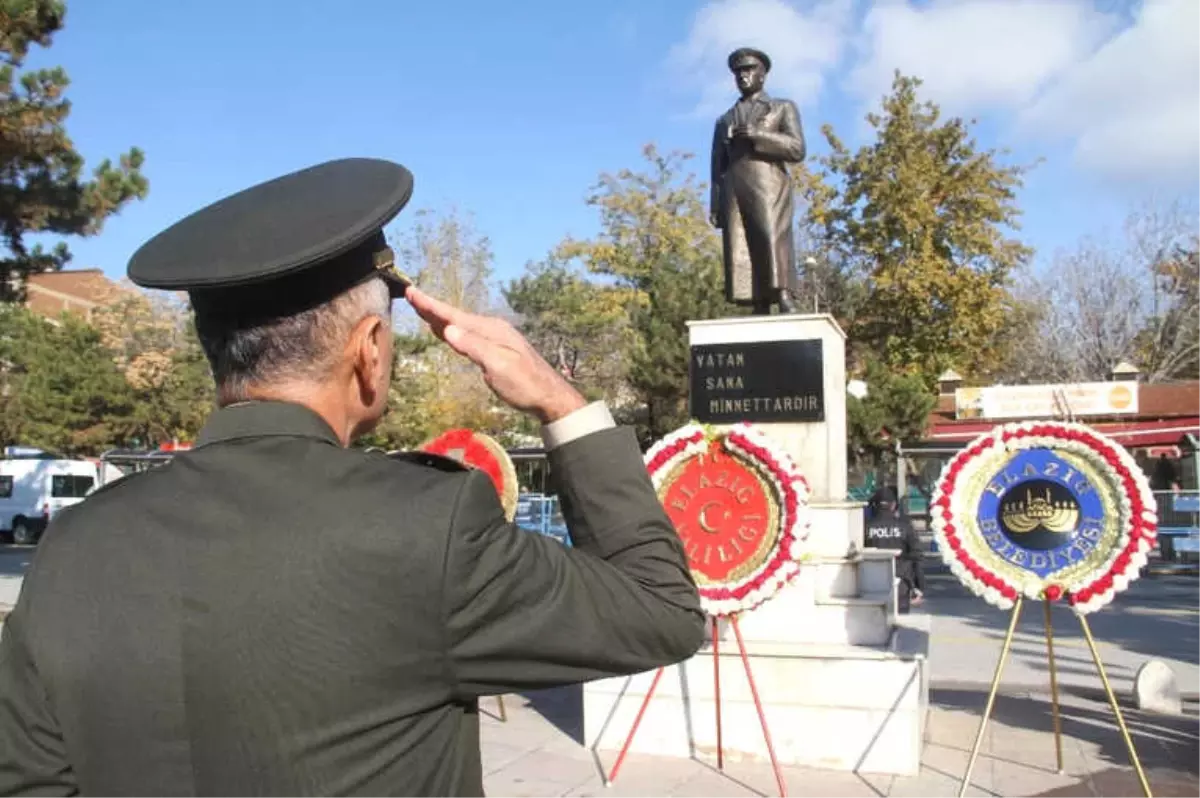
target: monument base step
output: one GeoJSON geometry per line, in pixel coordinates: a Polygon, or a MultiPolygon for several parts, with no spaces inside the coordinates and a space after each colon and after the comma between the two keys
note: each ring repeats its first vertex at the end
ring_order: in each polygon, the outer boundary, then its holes
{"type": "Polygon", "coordinates": [[[812,555],[821,556],[847,557],[862,549],[864,537],[864,522],[863,503],[814,498],[809,501],[810,526],[804,549],[812,555]]]}
{"type": "MultiPolygon", "coordinates": [[[[891,559],[881,560],[866,558],[853,565],[855,586],[860,592],[855,595],[829,595],[821,584],[832,567],[829,563],[802,563],[797,577],[766,602],[738,619],[744,639],[748,641],[859,645],[882,645],[888,642],[896,607],[895,590],[891,559]],[[867,566],[881,565],[878,574],[869,571],[867,566]]],[[[722,639],[732,641],[733,635],[725,620],[720,625],[722,639]]]]}
{"type": "MultiPolygon", "coordinates": [[[[910,775],[918,773],[928,700],[928,625],[919,622],[894,629],[885,646],[819,646],[788,643],[747,645],[750,666],[777,756],[782,764],[871,773],[910,775]]],[[[631,744],[630,751],[676,757],[712,757],[717,752],[714,656],[707,647],[689,660],[665,669],[631,744]]],[[[619,751],[625,742],[655,674],[651,671],[630,677],[595,681],[584,686],[584,731],[586,745],[602,751],[619,751]]],[[[769,761],[769,755],[743,663],[736,646],[722,643],[719,659],[723,754],[730,760],[769,761]]]]}
{"type": "Polygon", "coordinates": [[[810,582],[814,597],[853,597],[865,593],[889,592],[894,576],[894,555],[891,551],[868,549],[864,551],[842,556],[830,555],[818,555],[807,557],[801,567],[801,572],[794,581],[798,583],[810,582]]]}

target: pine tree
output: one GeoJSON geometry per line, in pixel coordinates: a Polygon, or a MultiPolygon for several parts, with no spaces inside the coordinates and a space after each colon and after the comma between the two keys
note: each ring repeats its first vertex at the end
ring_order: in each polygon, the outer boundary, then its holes
{"type": "Polygon", "coordinates": [[[61,67],[19,73],[32,46],[49,47],[54,34],[62,29],[66,13],[62,0],[0,0],[0,224],[8,257],[0,257],[0,302],[23,299],[23,278],[30,273],[61,269],[72,258],[66,243],[60,242],[49,252],[39,244],[30,247],[24,239],[30,234],[86,237],[99,233],[106,219],[120,211],[129,201],[146,197],[149,182],[141,173],[144,155],[137,147],[120,156],[117,166],[106,158],[93,170],[90,179],[83,177],[84,161],[64,128],[71,107],[64,95],[70,79],[61,67]]]}
{"type": "Polygon", "coordinates": [[[100,332],[80,318],[65,313],[54,323],[18,305],[0,306],[0,365],[3,371],[0,394],[0,436],[4,443],[36,446],[68,456],[93,455],[126,441],[124,433],[134,409],[135,397],[116,366],[100,332]]]}

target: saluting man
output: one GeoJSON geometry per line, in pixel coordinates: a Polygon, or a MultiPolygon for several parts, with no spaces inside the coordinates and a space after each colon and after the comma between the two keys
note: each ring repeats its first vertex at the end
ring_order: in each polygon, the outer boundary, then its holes
{"type": "Polygon", "coordinates": [[[654,492],[632,430],[615,426],[604,403],[589,404],[504,321],[459,311],[407,285],[396,269],[382,231],[412,196],[413,176],[402,166],[366,158],[324,163],[245,190],[186,217],[145,244],[129,263],[129,277],[143,287],[189,292],[201,342],[215,377],[219,403],[193,448],[164,466],[114,482],[56,518],[43,539],[0,640],[0,794],[482,795],[477,698],[639,672],[686,659],[701,646],[705,622],[679,539],[654,492]],[[429,454],[389,456],[348,448],[384,414],[393,360],[391,301],[402,296],[451,348],[474,362],[500,400],[539,419],[575,549],[508,524],[488,476],[429,454]]]}

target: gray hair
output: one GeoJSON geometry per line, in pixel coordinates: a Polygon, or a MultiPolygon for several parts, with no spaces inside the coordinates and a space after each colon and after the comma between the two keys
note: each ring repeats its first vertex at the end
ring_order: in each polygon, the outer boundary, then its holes
{"type": "Polygon", "coordinates": [[[329,375],[352,328],[366,317],[374,315],[390,322],[391,298],[386,284],[380,278],[373,278],[324,303],[293,315],[258,323],[246,323],[197,312],[195,323],[200,343],[210,364],[216,385],[219,405],[246,400],[253,386],[284,382],[310,381],[318,382],[329,375]]]}

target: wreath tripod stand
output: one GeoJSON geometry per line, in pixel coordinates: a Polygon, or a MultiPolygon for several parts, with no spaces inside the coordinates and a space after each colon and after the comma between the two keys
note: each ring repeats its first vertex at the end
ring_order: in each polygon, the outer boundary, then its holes
{"type": "MultiPolygon", "coordinates": [[[[1023,596],[1018,595],[1015,601],[979,729],[973,744],[959,792],[960,798],[965,795],[993,707],[1022,608],[1023,596]]],[[[1131,761],[1145,796],[1151,798],[1151,790],[1113,690],[1109,681],[1086,615],[1078,614],[1079,620],[1107,698],[1115,715],[1131,761]]],[[[1056,663],[1054,651],[1050,600],[1043,599],[1045,632],[1051,689],[1053,725],[1058,773],[1064,771],[1061,732],[1061,723],[1058,697],[1056,663]]]]}
{"type": "MultiPolygon", "coordinates": [[[[737,641],[740,656],[743,664],[762,730],[781,798],[786,798],[786,785],[776,756],[762,704],[757,689],[749,659],[738,623],[738,617],[736,613],[728,616],[737,641]]],[[[716,717],[717,768],[723,772],[723,756],[718,619],[711,617],[711,631],[714,677],[714,701],[716,717]]],[[[605,779],[606,787],[614,782],[650,702],[666,668],[658,668],[638,711],[628,736],[610,772],[605,779]]]]}

